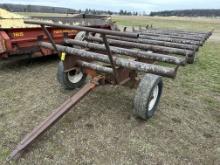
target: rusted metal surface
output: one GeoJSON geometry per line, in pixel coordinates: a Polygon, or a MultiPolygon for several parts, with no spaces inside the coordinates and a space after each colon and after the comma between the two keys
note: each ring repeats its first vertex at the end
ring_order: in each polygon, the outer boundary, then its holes
{"type": "Polygon", "coordinates": [[[64,28],[76,30],[89,32],[98,33],[109,35],[113,35],[126,37],[133,38],[138,38],[139,36],[139,34],[138,33],[124,32],[115,31],[102,29],[93,28],[80,26],[68,25],[65,24],[51,23],[43,21],[29,20],[27,20],[23,22],[26,22],[24,23],[31,24],[41,25],[50,26],[64,28]]]}
{"type": "Polygon", "coordinates": [[[194,37],[200,39],[206,38],[204,37],[207,35],[196,33],[198,34],[194,33],[195,34],[191,33],[184,33],[172,31],[168,31],[154,30],[150,29],[150,30],[143,31],[143,33],[147,32],[147,33],[151,32],[149,33],[159,34],[166,35],[170,35],[174,36],[183,37],[183,38],[185,37],[190,39],[190,38],[194,37]]]}
{"type": "MultiPolygon", "coordinates": [[[[124,85],[128,82],[132,80],[131,79],[130,74],[134,71],[130,71],[127,69],[122,67],[118,67],[116,68],[118,75],[118,85],[124,85]]],[[[107,83],[114,84],[114,77],[111,75],[107,74],[106,76],[105,74],[105,79],[107,83]]]]}
{"type": "Polygon", "coordinates": [[[47,29],[44,25],[41,25],[42,28],[47,37],[52,44],[54,48],[55,51],[58,52],[58,49],[56,48],[56,44],[53,38],[47,29]]]}
{"type": "Polygon", "coordinates": [[[140,30],[140,32],[148,34],[149,33],[155,34],[168,35],[181,37],[186,38],[195,38],[202,39],[206,38],[206,37],[209,33],[194,32],[190,32],[178,30],[172,29],[155,29],[151,28],[153,29],[148,29],[140,30]]]}
{"type": "MultiPolygon", "coordinates": [[[[163,62],[165,62],[178,65],[185,65],[186,63],[185,59],[178,58],[178,57],[161,54],[149,52],[138,50],[132,49],[128,49],[116,47],[111,46],[110,48],[113,53],[134,57],[151,60],[163,62]]],[[[98,44],[83,41],[79,41],[71,39],[64,39],[65,43],[74,45],[76,46],[80,46],[84,48],[88,48],[101,51],[105,51],[106,50],[105,46],[98,44]]]]}
{"type": "Polygon", "coordinates": [[[188,59],[194,59],[195,52],[201,44],[203,42],[207,39],[210,33],[206,34],[188,34],[184,32],[180,33],[173,31],[168,31],[147,29],[147,31],[141,32],[144,30],[139,26],[140,33],[131,33],[125,32],[127,28],[124,28],[124,32],[114,31],[77,26],[57,24],[38,21],[24,21],[28,23],[36,24],[41,26],[48,39],[51,43],[43,42],[45,38],[44,37],[35,45],[41,49],[49,49],[50,51],[65,52],[67,56],[62,61],[64,65],[64,72],[66,73],[72,69],[80,67],[83,68],[83,73],[90,75],[93,79],[78,92],[76,94],[66,101],[58,108],[45,120],[23,139],[9,156],[8,160],[12,159],[26,148],[38,137],[51,126],[54,124],[78,102],[100,83],[103,84],[108,83],[122,85],[129,81],[135,86],[137,85],[139,81],[137,76],[137,72],[145,72],[171,78],[175,78],[178,69],[180,65],[185,65],[188,59]],[[64,38],[64,42],[69,45],[76,46],[74,47],[60,45],[55,42],[53,37],[47,29],[46,26],[50,26],[75,30],[80,30],[88,32],[85,39],[88,41],[79,41],[68,38],[64,38]],[[174,68],[154,64],[155,61],[164,62],[177,65],[174,68]],[[96,33],[100,33],[102,37],[95,37],[90,35],[91,31],[93,36],[96,33]],[[185,56],[185,58],[179,58],[174,56],[174,54],[185,56]],[[132,59],[122,56],[120,55],[130,56],[132,59]],[[97,43],[91,43],[90,41],[99,42],[97,43]],[[86,48],[81,50],[80,47],[86,48]],[[165,54],[154,53],[159,52],[165,54]],[[171,55],[164,55],[166,54],[173,54],[171,55]]]}
{"type": "Polygon", "coordinates": [[[168,36],[172,38],[183,39],[197,41],[202,41],[200,40],[204,41],[205,39],[206,38],[198,37],[183,35],[171,35],[173,34],[170,35],[157,33],[147,32],[140,32],[140,35],[145,35],[156,36],[160,37],[159,36],[167,37],[168,36]]]}
{"type": "Polygon", "coordinates": [[[161,41],[166,41],[171,42],[169,41],[173,42],[174,40],[179,43],[179,42],[183,42],[189,44],[190,44],[191,41],[191,44],[195,45],[196,41],[197,42],[201,43],[199,44],[200,46],[203,45],[206,40],[212,35],[213,31],[213,30],[209,32],[206,33],[202,32],[190,32],[178,30],[168,29],[167,30],[161,29],[147,29],[145,30],[139,31],[140,33],[140,38],[151,39],[156,40],[154,39],[160,38],[161,41]],[[184,41],[179,41],[182,40],[184,41]]]}
{"type": "Polygon", "coordinates": [[[51,126],[56,122],[66,113],[77,103],[93,89],[97,86],[99,81],[102,77],[97,77],[87,84],[74,95],[70,98],[67,100],[61,105],[40,124],[36,127],[20,142],[7,159],[8,160],[10,160],[14,158],[17,154],[21,152],[37,138],[51,126]]]}
{"type": "Polygon", "coordinates": [[[194,32],[186,31],[171,29],[173,30],[169,29],[146,29],[147,32],[155,32],[163,34],[177,34],[190,35],[194,35],[194,36],[196,35],[202,37],[204,37],[211,34],[213,32],[207,32],[209,33],[203,32],[194,32]]]}
{"type": "MultiPolygon", "coordinates": [[[[176,48],[172,48],[168,47],[154,45],[144,44],[137,43],[124,41],[116,40],[112,39],[108,39],[109,44],[113,46],[121,47],[126,48],[136,48],[144,50],[157,52],[171,54],[175,54],[185,56],[192,56],[196,53],[193,51],[189,50],[185,50],[176,48]]],[[[90,41],[101,42],[101,43],[103,42],[101,38],[97,37],[88,36],[87,39],[90,41]]]]}
{"type": "MultiPolygon", "coordinates": [[[[156,65],[141,63],[143,62],[139,62],[132,60],[126,59],[118,57],[113,57],[113,61],[114,61],[116,65],[132,70],[136,70],[141,72],[145,72],[159,75],[167,77],[174,78],[176,75],[176,70],[173,68],[165,67],[156,65]]],[[[66,53],[81,57],[106,63],[110,64],[110,61],[107,55],[87,51],[73,48],[65,46],[60,45],[56,45],[57,49],[62,52],[66,52],[66,53]]],[[[44,42],[38,42],[39,46],[46,47],[44,48],[54,49],[52,45],[52,44],[44,42]]]]}
{"type": "Polygon", "coordinates": [[[141,38],[137,39],[128,38],[115,36],[108,36],[110,35],[106,36],[111,39],[113,39],[125,41],[139,43],[147,44],[152,45],[156,45],[170,47],[182,49],[193,50],[198,50],[198,47],[200,47],[195,45],[191,45],[176,43],[161,41],[156,40],[146,39],[141,38]]]}
{"type": "MultiPolygon", "coordinates": [[[[182,35],[187,35],[195,37],[195,38],[200,37],[200,39],[204,40],[204,41],[208,39],[212,34],[214,30],[207,32],[193,32],[178,30],[168,29],[164,30],[166,29],[153,29],[149,30],[151,31],[164,35],[162,34],[168,35],[172,35],[174,33],[182,35]]],[[[149,32],[148,28],[147,31],[149,32]]]]}
{"type": "Polygon", "coordinates": [[[139,39],[140,38],[154,40],[164,41],[169,42],[180,43],[184,44],[188,44],[200,46],[202,45],[202,40],[201,42],[199,41],[188,40],[184,39],[180,39],[172,38],[168,36],[169,37],[154,36],[144,35],[140,35],[139,39]]]}
{"type": "MultiPolygon", "coordinates": [[[[26,21],[27,23],[40,24],[51,43],[43,42],[43,39],[39,41],[36,45],[43,49],[48,49],[52,51],[57,50],[55,51],[67,53],[62,61],[64,65],[64,73],[66,73],[73,68],[83,68],[83,73],[91,76],[93,79],[78,92],[59,107],[45,120],[23,139],[14,150],[9,157],[9,159],[13,158],[28,146],[45,131],[57,121],[88,93],[98,85],[108,83],[121,85],[131,81],[133,87],[137,86],[139,80],[136,72],[143,72],[150,73],[170,78],[174,78],[180,65],[185,65],[189,58],[193,59],[196,50],[200,44],[200,41],[180,39],[166,38],[166,42],[158,40],[160,37],[152,39],[138,39],[139,35],[136,33],[131,33],[98,29],[77,26],[65,25],[35,21],[26,21]],[[70,38],[64,38],[64,43],[69,46],[60,45],[55,43],[53,38],[45,26],[51,26],[63,28],[67,28],[77,30],[83,30],[87,32],[85,41],[74,40],[70,38]],[[155,61],[166,62],[166,63],[175,64],[175,68],[162,66],[160,64],[154,63],[155,61]],[[95,37],[90,35],[91,31],[93,36],[95,33],[100,33],[102,37],[95,37]],[[183,55],[185,58],[174,57],[174,55],[183,55]],[[99,42],[97,43],[91,43],[90,41],[99,42]],[[161,52],[165,54],[154,53],[156,52],[161,52]],[[174,43],[178,41],[181,43],[174,43]],[[166,54],[172,54],[172,55],[164,55],[166,54]],[[126,57],[128,56],[133,58],[126,57]]],[[[169,36],[182,38],[189,35],[184,34],[176,35],[175,32],[169,32],[169,36]]],[[[163,33],[162,35],[168,34],[168,32],[159,31],[155,33],[163,33]]],[[[207,34],[201,34],[201,36],[207,36],[207,34]]],[[[197,37],[202,40],[203,40],[203,37],[197,37]]],[[[143,31],[140,26],[140,31],[143,31]]]]}
{"type": "Polygon", "coordinates": [[[150,28],[150,30],[147,26],[145,30],[141,27],[139,27],[139,30],[135,30],[134,26],[132,30],[132,31],[137,33],[141,33],[139,37],[143,39],[153,40],[160,41],[176,43],[180,44],[184,44],[197,45],[197,46],[201,45],[211,36],[213,31],[207,32],[209,33],[199,32],[191,32],[178,30],[172,29],[160,29],[150,28]]]}
{"type": "Polygon", "coordinates": [[[113,59],[111,50],[109,45],[105,34],[103,34],[101,35],[106,49],[107,54],[109,58],[110,63],[113,70],[114,79],[116,84],[118,84],[118,80],[117,79],[118,77],[117,72],[115,66],[115,61],[113,59]]]}
{"type": "Polygon", "coordinates": [[[105,72],[103,73],[113,74],[113,69],[108,67],[104,67],[104,66],[93,63],[91,63],[83,61],[78,60],[76,63],[80,66],[84,68],[87,68],[92,69],[99,72],[105,72]]]}
{"type": "MultiPolygon", "coordinates": [[[[162,31],[169,32],[176,32],[186,34],[204,34],[204,35],[208,33],[206,32],[193,31],[189,31],[177,29],[167,29],[157,28],[153,28],[149,30],[161,31],[164,32],[162,31]]],[[[147,27],[146,29],[148,30],[147,27]]]]}
{"type": "MultiPolygon", "coordinates": [[[[21,55],[25,52],[34,56],[42,56],[42,53],[38,50],[32,48],[36,47],[37,37],[43,35],[44,37],[44,41],[48,41],[48,39],[41,27],[36,27],[38,28],[20,28],[4,29],[0,30],[0,40],[5,42],[5,51],[1,53],[0,54],[0,59],[5,53],[9,58],[15,55],[21,55]]],[[[68,33],[68,38],[74,38],[78,31],[69,29],[55,28],[51,27],[47,27],[47,29],[53,38],[55,43],[62,43],[63,39],[63,33],[66,32],[68,33]]],[[[44,55],[55,55],[53,51],[44,49],[43,51],[44,55]]]]}

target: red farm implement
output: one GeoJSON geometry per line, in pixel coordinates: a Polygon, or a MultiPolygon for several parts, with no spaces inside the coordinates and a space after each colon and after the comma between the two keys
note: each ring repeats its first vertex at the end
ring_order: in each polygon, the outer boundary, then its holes
{"type": "MultiPolygon", "coordinates": [[[[0,59],[3,58],[17,57],[18,58],[25,55],[29,55],[31,57],[37,56],[41,56],[54,55],[55,51],[48,49],[42,48],[37,45],[36,46],[37,40],[36,36],[40,36],[42,35],[45,40],[45,41],[49,41],[43,30],[40,26],[32,27],[28,27],[17,28],[19,27],[4,28],[0,26],[0,59]]],[[[93,27],[94,28],[98,28],[111,29],[112,24],[106,21],[108,17],[102,16],[82,15],[78,15],[80,16],[70,17],[37,17],[37,19],[54,21],[55,22],[63,22],[71,24],[79,24],[83,26],[93,27]]],[[[63,34],[66,33],[68,37],[74,39],[78,31],[76,30],[61,28],[53,27],[49,27],[48,30],[50,33],[55,43],[60,44],[62,44],[64,38],[63,34]]]]}

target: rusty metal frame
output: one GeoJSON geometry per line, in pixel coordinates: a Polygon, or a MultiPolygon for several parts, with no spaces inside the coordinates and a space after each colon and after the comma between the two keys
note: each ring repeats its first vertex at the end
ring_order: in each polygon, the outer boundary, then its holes
{"type": "Polygon", "coordinates": [[[76,104],[92,90],[98,85],[99,85],[99,81],[103,79],[103,77],[102,76],[98,76],[94,78],[87,84],[75,94],[61,105],[51,114],[41,123],[30,132],[17,146],[9,156],[7,159],[7,161],[8,161],[16,157],[17,154],[21,152],[28,146],[44,132],[51,126],[56,122],[76,104]]]}
{"type": "Polygon", "coordinates": [[[48,38],[49,40],[52,44],[56,52],[59,52],[56,46],[56,44],[52,36],[45,26],[46,25],[41,25],[41,27],[48,38]]]}
{"type": "Polygon", "coordinates": [[[106,48],[107,54],[109,58],[111,65],[111,66],[113,70],[114,79],[116,84],[118,84],[118,78],[116,69],[115,64],[113,60],[112,53],[110,49],[110,46],[109,45],[105,34],[102,34],[102,38],[106,48]]]}
{"type": "Polygon", "coordinates": [[[24,23],[30,24],[34,24],[48,26],[58,27],[70,29],[82,31],[86,31],[91,32],[104,34],[109,35],[114,35],[126,37],[133,38],[137,38],[139,37],[139,33],[122,32],[109,30],[103,29],[99,29],[87,27],[81,26],[67,25],[56,23],[51,23],[43,21],[33,20],[25,20],[24,23]]]}
{"type": "MultiPolygon", "coordinates": [[[[153,65],[149,64],[154,61],[138,58],[136,55],[134,61],[128,60],[123,59],[119,57],[113,57],[113,53],[117,54],[117,53],[121,51],[126,53],[126,50],[120,50],[116,53],[116,49],[112,47],[112,51],[109,45],[114,45],[111,39],[108,40],[106,35],[111,34],[111,35],[129,37],[136,38],[140,35],[125,32],[127,28],[124,28],[124,32],[112,32],[107,30],[95,29],[84,27],[46,23],[40,22],[40,25],[51,43],[51,44],[44,42],[40,42],[37,45],[54,50],[58,52],[63,52],[76,55],[77,56],[69,56],[65,59],[64,72],[70,67],[82,67],[76,62],[86,62],[86,64],[96,60],[108,64],[108,69],[113,69],[100,75],[98,73],[97,65],[93,67],[84,68],[86,74],[90,75],[93,79],[88,83],[75,94],[61,105],[39,125],[32,130],[17,146],[13,152],[10,155],[7,160],[14,158],[18,153],[20,153],[45,131],[56,122],[75,105],[84,97],[91,91],[100,84],[102,85],[106,83],[125,85],[128,81],[132,83],[132,87],[136,87],[139,81],[136,71],[144,71],[146,72],[169,77],[174,78],[179,67],[180,63],[173,69],[163,67],[159,68],[153,65]],[[89,32],[101,34],[101,38],[95,41],[99,42],[100,41],[104,43],[102,51],[106,53],[101,54],[78,49],[70,47],[66,47],[61,45],[56,44],[52,36],[45,26],[47,25],[52,26],[63,27],[81,30],[86,31],[87,36],[89,32]]],[[[119,46],[134,47],[135,44],[132,42],[117,42],[119,46]]],[[[38,22],[34,21],[25,21],[30,23],[39,24],[38,22]]],[[[185,60],[187,61],[189,57],[189,53],[185,55],[185,60]]],[[[160,56],[162,55],[157,54],[157,57],[165,58],[160,56]]],[[[135,47],[141,49],[140,45],[135,47]]],[[[64,34],[64,38],[66,38],[67,34],[64,34]]],[[[43,38],[38,37],[39,41],[43,38]]],[[[143,47],[147,45],[142,44],[143,47]]],[[[137,54],[142,52],[138,51],[137,54]]],[[[134,27],[133,31],[136,31],[134,27]]]]}

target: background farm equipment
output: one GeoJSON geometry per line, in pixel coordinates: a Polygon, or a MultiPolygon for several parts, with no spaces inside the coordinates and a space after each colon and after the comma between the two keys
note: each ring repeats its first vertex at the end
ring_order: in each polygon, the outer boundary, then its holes
{"type": "MultiPolygon", "coordinates": [[[[61,54],[61,60],[58,67],[58,79],[61,85],[67,89],[73,89],[82,87],[78,92],[59,107],[52,114],[21,141],[9,157],[9,159],[13,157],[23,150],[48,128],[66,113],[79,101],[97,86],[106,84],[123,85],[130,83],[131,87],[137,87],[137,91],[134,100],[134,105],[133,114],[136,116],[146,120],[153,116],[159,103],[163,88],[163,82],[161,76],[171,78],[175,78],[179,67],[184,65],[188,62],[192,63],[195,58],[195,54],[199,47],[210,35],[210,33],[198,33],[199,38],[192,34],[188,35],[183,35],[183,39],[176,32],[175,36],[184,41],[186,38],[190,41],[198,41],[196,45],[186,44],[170,44],[158,45],[150,41],[141,39],[146,36],[146,31],[132,32],[123,32],[100,29],[78,26],[66,25],[35,21],[26,21],[26,23],[41,25],[50,43],[46,42],[42,36],[36,36],[38,41],[37,45],[42,48],[50,49],[61,54]],[[56,44],[46,26],[82,31],[78,33],[74,40],[65,33],[63,35],[64,39],[62,44],[56,44]],[[90,81],[83,87],[88,76],[91,77],[90,81]],[[138,72],[148,73],[138,77],[138,72]]],[[[173,31],[167,35],[172,36],[173,31]]],[[[157,29],[158,33],[163,29],[157,29]]],[[[169,43],[176,43],[173,41],[169,43]]]]}
{"type": "MultiPolygon", "coordinates": [[[[52,51],[48,49],[43,49],[36,45],[37,40],[36,36],[42,35],[45,39],[47,38],[43,31],[41,27],[37,25],[28,25],[24,23],[24,20],[28,18],[23,16],[12,13],[2,9],[0,9],[0,58],[16,57],[20,57],[25,55],[29,55],[29,57],[40,56],[54,55],[55,51],[52,51]]],[[[99,16],[80,14],[76,14],[78,15],[73,15],[58,17],[38,16],[34,16],[33,18],[50,22],[55,22],[59,23],[72,24],[97,28],[111,29],[111,27],[113,24],[110,18],[106,16],[99,16]]],[[[52,27],[48,29],[55,42],[61,44],[63,40],[63,33],[67,33],[68,37],[74,39],[74,38],[78,32],[77,30],[73,30],[62,28],[54,28],[52,27]]]]}

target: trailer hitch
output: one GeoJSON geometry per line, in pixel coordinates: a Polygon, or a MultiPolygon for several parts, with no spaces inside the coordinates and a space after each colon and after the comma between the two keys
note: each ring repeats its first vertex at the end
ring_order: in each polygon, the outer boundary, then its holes
{"type": "Polygon", "coordinates": [[[90,81],[82,88],[75,94],[67,100],[61,105],[41,123],[36,127],[28,134],[25,137],[17,146],[11,153],[7,159],[5,160],[9,161],[18,157],[19,157],[19,153],[21,153],[36,139],[43,133],[51,126],[54,124],[75,105],[92,90],[99,85],[99,82],[105,77],[101,76],[96,76],[90,81]]]}

